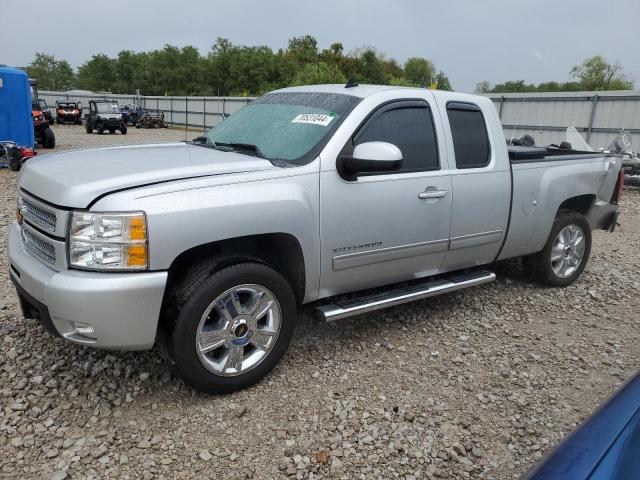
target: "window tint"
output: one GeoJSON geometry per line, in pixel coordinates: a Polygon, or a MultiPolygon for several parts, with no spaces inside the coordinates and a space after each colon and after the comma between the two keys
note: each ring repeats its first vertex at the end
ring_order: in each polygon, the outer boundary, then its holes
{"type": "Polygon", "coordinates": [[[457,169],[470,168],[477,168],[487,166],[490,160],[490,146],[483,116],[480,110],[477,106],[469,104],[450,104],[447,108],[449,121],[451,128],[455,153],[456,163],[457,169]]]}
{"type": "Polygon", "coordinates": [[[362,131],[358,133],[354,141],[354,145],[372,141],[381,141],[394,144],[402,151],[403,161],[400,172],[426,170],[438,170],[439,164],[435,131],[430,109],[426,107],[400,107],[385,110],[371,118],[364,127],[362,131]]]}

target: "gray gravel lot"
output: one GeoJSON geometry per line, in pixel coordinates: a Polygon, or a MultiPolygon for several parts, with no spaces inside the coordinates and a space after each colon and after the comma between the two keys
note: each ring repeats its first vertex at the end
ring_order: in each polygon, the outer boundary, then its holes
{"type": "MultiPolygon", "coordinates": [[[[567,289],[546,289],[528,281],[518,261],[497,266],[499,280],[493,284],[324,326],[303,314],[288,355],[266,380],[251,389],[228,396],[208,397],[191,391],[170,370],[157,349],[144,353],[105,352],[74,345],[48,336],[35,322],[22,320],[9,278],[5,247],[7,228],[13,220],[16,201],[15,173],[0,170],[0,279],[4,295],[0,303],[0,477],[5,478],[309,478],[515,478],[571,430],[640,367],[640,345],[638,341],[640,192],[627,189],[622,205],[621,227],[613,235],[595,231],[592,258],[580,282],[567,289]]],[[[87,135],[81,126],[55,126],[60,148],[185,138],[183,131],[130,129],[128,135],[87,135]]]]}

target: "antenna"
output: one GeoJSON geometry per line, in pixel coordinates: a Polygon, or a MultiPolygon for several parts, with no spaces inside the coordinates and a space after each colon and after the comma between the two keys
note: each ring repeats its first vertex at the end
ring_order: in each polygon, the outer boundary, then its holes
{"type": "Polygon", "coordinates": [[[345,88],[350,88],[357,87],[358,85],[358,84],[354,79],[352,76],[348,81],[345,86],[345,88]]]}

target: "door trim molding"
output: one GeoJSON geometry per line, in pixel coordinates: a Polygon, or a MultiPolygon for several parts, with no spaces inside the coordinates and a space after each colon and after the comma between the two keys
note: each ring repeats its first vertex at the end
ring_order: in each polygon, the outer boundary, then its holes
{"type": "Polygon", "coordinates": [[[483,232],[460,236],[451,238],[450,243],[449,250],[453,250],[478,246],[501,241],[503,230],[495,230],[493,231],[483,232]]]}
{"type": "Polygon", "coordinates": [[[449,247],[449,239],[442,239],[431,241],[378,249],[335,256],[333,258],[333,270],[339,270],[383,262],[430,254],[446,252],[449,247]]]}

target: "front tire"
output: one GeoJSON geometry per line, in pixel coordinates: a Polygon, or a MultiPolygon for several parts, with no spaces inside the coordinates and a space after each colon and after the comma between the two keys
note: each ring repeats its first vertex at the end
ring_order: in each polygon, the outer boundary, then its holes
{"type": "Polygon", "coordinates": [[[592,241],[590,225],[584,216],[577,212],[563,212],[558,215],[554,221],[550,234],[543,250],[529,257],[527,263],[531,268],[536,279],[542,284],[555,287],[566,287],[574,283],[580,276],[587,264],[590,253],[592,241]]]}
{"type": "Polygon", "coordinates": [[[126,124],[122,124],[120,128],[120,131],[122,135],[126,135],[127,133],[127,128],[126,124]]]}
{"type": "Polygon", "coordinates": [[[291,287],[284,277],[270,267],[262,264],[249,262],[218,268],[219,263],[214,259],[199,265],[192,270],[175,292],[175,306],[168,341],[168,350],[179,373],[185,382],[197,390],[209,394],[228,393],[248,387],[258,382],[271,371],[283,356],[292,338],[297,314],[296,302],[291,287]]]}

